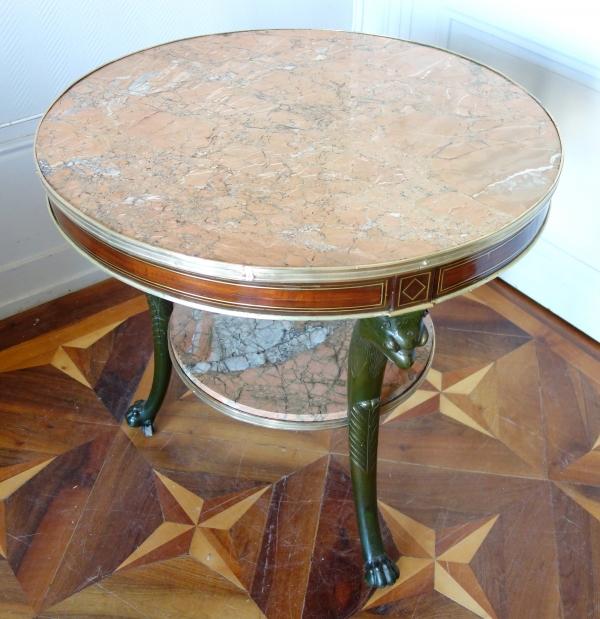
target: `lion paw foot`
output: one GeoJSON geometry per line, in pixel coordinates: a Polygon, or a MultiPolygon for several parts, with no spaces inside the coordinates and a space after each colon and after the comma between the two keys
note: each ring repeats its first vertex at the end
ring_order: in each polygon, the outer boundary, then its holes
{"type": "Polygon", "coordinates": [[[131,427],[139,427],[144,425],[148,422],[143,418],[144,410],[145,400],[138,400],[128,408],[126,412],[125,417],[127,424],[131,427]]]}
{"type": "Polygon", "coordinates": [[[400,574],[399,569],[395,563],[385,555],[370,560],[365,565],[365,581],[369,586],[381,588],[391,585],[398,579],[400,574]]]}

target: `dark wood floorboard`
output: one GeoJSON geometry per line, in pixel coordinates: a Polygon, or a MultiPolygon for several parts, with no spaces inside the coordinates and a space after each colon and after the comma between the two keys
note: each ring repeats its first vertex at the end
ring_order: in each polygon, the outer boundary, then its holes
{"type": "Polygon", "coordinates": [[[0,351],[8,348],[91,316],[105,309],[132,299],[141,295],[140,291],[112,278],[75,292],[0,321],[0,351]]]}
{"type": "Polygon", "coordinates": [[[0,322],[0,617],[75,619],[184,619],[190,617],[256,619],[334,619],[386,617],[424,619],[600,619],[600,345],[502,282],[494,282],[431,309],[436,335],[436,352],[430,373],[417,394],[381,418],[378,472],[380,519],[387,551],[400,566],[401,579],[392,587],[377,591],[365,585],[350,479],[346,430],[292,432],[247,425],[217,412],[191,395],[174,374],[152,438],[121,422],[128,404],[147,395],[152,381],[152,343],[147,305],[141,293],[112,279],[0,322]]]}
{"type": "Polygon", "coordinates": [[[506,298],[512,303],[525,311],[542,323],[564,338],[568,340],[587,354],[599,361],[600,361],[600,346],[596,341],[572,325],[566,322],[550,311],[534,301],[502,280],[496,279],[486,285],[506,298]]]}

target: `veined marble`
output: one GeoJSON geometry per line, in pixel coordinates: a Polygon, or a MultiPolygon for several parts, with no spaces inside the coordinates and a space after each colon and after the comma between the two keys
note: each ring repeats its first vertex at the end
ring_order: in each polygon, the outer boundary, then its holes
{"type": "MultiPolygon", "coordinates": [[[[326,422],[330,425],[345,425],[347,416],[347,357],[354,320],[304,322],[242,318],[207,312],[176,304],[170,322],[171,346],[177,362],[188,378],[197,388],[230,408],[255,417],[258,424],[262,420],[304,423],[326,422]]],[[[403,400],[403,395],[421,379],[433,351],[433,328],[431,319],[426,317],[426,324],[431,336],[427,345],[417,350],[416,361],[410,369],[402,370],[388,362],[382,390],[382,401],[385,408],[403,400]]]]}
{"type": "Polygon", "coordinates": [[[544,109],[525,91],[493,71],[448,52],[399,40],[355,33],[303,30],[246,32],[198,37],[151,48],[108,64],[79,81],[59,98],[42,120],[35,150],[43,177],[62,198],[109,229],[152,246],[225,263],[270,267],[341,267],[378,264],[417,258],[465,244],[502,229],[545,198],[558,176],[561,146],[556,128],[544,109]]]}

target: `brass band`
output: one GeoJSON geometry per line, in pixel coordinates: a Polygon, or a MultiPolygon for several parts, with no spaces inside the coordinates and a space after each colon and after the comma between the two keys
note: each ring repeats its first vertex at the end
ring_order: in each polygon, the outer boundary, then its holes
{"type": "MultiPolygon", "coordinates": [[[[187,373],[185,368],[173,347],[171,336],[169,332],[168,342],[169,354],[174,362],[173,366],[183,383],[196,395],[203,401],[219,411],[233,418],[260,426],[276,429],[291,430],[325,430],[346,427],[348,423],[348,416],[335,420],[288,420],[272,419],[245,412],[227,403],[227,398],[217,399],[207,392],[192,376],[187,373]]],[[[418,378],[407,390],[398,397],[382,403],[380,414],[384,415],[410,398],[419,388],[425,379],[433,361],[435,346],[435,334],[432,322],[428,323],[428,328],[433,345],[426,364],[418,378]]]]}
{"type": "Polygon", "coordinates": [[[295,319],[333,319],[337,317],[360,318],[379,315],[400,313],[426,307],[481,284],[522,255],[538,237],[547,217],[549,202],[529,221],[520,220],[521,227],[496,243],[461,259],[453,259],[406,273],[400,266],[387,277],[365,278],[348,281],[331,271],[328,282],[259,283],[202,276],[173,266],[168,267],[149,259],[142,259],[116,248],[82,228],[52,201],[48,201],[50,210],[57,225],[67,239],[80,251],[100,267],[124,281],[153,294],[181,303],[204,309],[244,316],[295,319]]]}

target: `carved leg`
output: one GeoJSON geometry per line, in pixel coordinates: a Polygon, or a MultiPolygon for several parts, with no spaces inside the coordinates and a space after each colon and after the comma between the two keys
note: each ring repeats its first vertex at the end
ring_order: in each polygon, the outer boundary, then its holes
{"type": "Polygon", "coordinates": [[[360,320],[355,325],[349,351],[348,386],[349,426],[349,444],[351,475],[359,533],[365,562],[365,582],[371,586],[384,587],[392,584],[399,578],[399,571],[396,565],[385,553],[378,518],[376,482],[379,421],[381,389],[387,358],[404,370],[414,363],[415,348],[427,343],[428,333],[422,322],[426,312],[420,311],[393,317],[379,317],[360,320]]]}
{"type": "Polygon", "coordinates": [[[172,365],[168,349],[168,325],[170,316],[173,310],[173,303],[164,299],[147,294],[148,303],[152,320],[154,348],[154,374],[152,387],[147,400],[137,400],[127,411],[125,417],[129,427],[142,427],[146,436],[152,436],[154,420],[164,400],[170,380],[172,365]]]}

